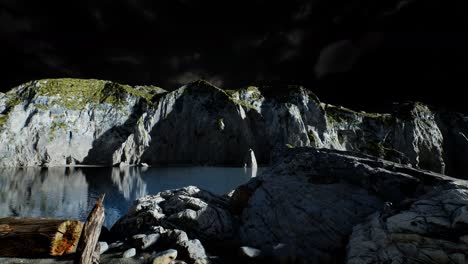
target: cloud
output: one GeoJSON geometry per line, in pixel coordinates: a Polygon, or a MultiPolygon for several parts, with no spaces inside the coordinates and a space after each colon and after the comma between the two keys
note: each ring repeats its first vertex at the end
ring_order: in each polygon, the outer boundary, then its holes
{"type": "Polygon", "coordinates": [[[0,13],[0,31],[3,32],[9,33],[26,32],[31,31],[32,27],[32,22],[26,18],[22,18],[11,15],[13,14],[8,13],[4,11],[0,13]]]}
{"type": "Polygon", "coordinates": [[[291,46],[299,46],[302,42],[304,38],[304,31],[299,29],[295,29],[285,34],[286,39],[291,46]]]}
{"type": "Polygon", "coordinates": [[[314,4],[309,2],[299,7],[298,11],[293,14],[292,19],[296,21],[304,20],[308,18],[312,11],[312,5],[314,4]]]}
{"type": "Polygon", "coordinates": [[[173,56],[167,59],[166,62],[173,70],[177,70],[182,67],[185,66],[192,66],[189,64],[192,64],[200,60],[202,56],[199,52],[194,52],[194,53],[187,55],[177,56],[173,56]]]}
{"type": "Polygon", "coordinates": [[[110,58],[109,61],[111,62],[118,63],[122,63],[135,65],[139,65],[143,63],[141,59],[135,56],[129,55],[125,55],[123,56],[115,56],[110,58]]]}
{"type": "Polygon", "coordinates": [[[284,51],[279,55],[278,61],[279,60],[281,62],[287,61],[292,59],[296,57],[299,53],[297,50],[293,49],[288,49],[284,51]]]}

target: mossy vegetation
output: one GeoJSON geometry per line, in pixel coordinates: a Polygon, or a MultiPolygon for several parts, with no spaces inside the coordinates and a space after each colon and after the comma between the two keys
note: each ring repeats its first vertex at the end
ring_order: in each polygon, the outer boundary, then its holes
{"type": "Polygon", "coordinates": [[[327,104],[325,107],[325,111],[328,121],[336,123],[340,123],[344,122],[350,124],[355,123],[357,118],[359,117],[359,113],[356,112],[350,109],[342,107],[339,107],[327,104]]]}
{"type": "Polygon", "coordinates": [[[357,112],[352,110],[344,107],[340,107],[327,104],[324,104],[325,113],[329,122],[355,124],[361,120],[364,122],[369,121],[373,121],[379,124],[385,125],[386,126],[390,126],[394,124],[395,120],[394,116],[390,114],[360,112],[357,112]]]}
{"type": "Polygon", "coordinates": [[[34,106],[38,109],[44,111],[48,110],[48,106],[40,104],[35,104],[34,106]]]}
{"type": "Polygon", "coordinates": [[[375,141],[369,141],[361,150],[371,155],[382,158],[383,157],[385,156],[385,149],[382,143],[383,142],[375,141]]]}
{"type": "Polygon", "coordinates": [[[244,107],[248,109],[255,109],[255,107],[249,103],[239,99],[235,98],[236,92],[237,94],[239,90],[224,90],[204,80],[197,80],[197,81],[190,83],[185,92],[190,93],[191,93],[193,88],[195,88],[198,93],[202,93],[212,91],[212,88],[213,89],[223,95],[228,99],[236,104],[244,107]]]}
{"type": "MultiPolygon", "coordinates": [[[[106,103],[121,107],[126,103],[125,99],[127,95],[134,96],[144,99],[148,103],[150,103],[154,95],[165,92],[165,90],[155,86],[140,86],[134,87],[108,81],[89,79],[80,79],[65,78],[61,79],[45,79],[25,84],[27,88],[25,91],[41,96],[47,96],[55,98],[50,103],[72,110],[82,110],[86,108],[88,104],[95,104],[106,103]]],[[[15,96],[9,93],[8,105],[14,105],[25,99],[24,95],[15,96]]],[[[36,104],[35,106],[41,110],[45,110],[50,107],[47,105],[36,104]]]]}
{"type": "Polygon", "coordinates": [[[50,130],[50,135],[49,140],[52,141],[55,139],[55,133],[60,130],[65,130],[63,131],[69,130],[69,126],[64,122],[58,121],[52,121],[52,122],[50,130]]]}
{"type": "Polygon", "coordinates": [[[85,109],[88,104],[93,104],[106,103],[118,106],[125,104],[125,96],[128,95],[139,97],[150,103],[154,95],[161,92],[161,88],[153,86],[142,86],[134,87],[108,81],[89,79],[75,79],[66,78],[62,79],[49,79],[37,81],[33,87],[38,95],[44,96],[59,97],[53,103],[71,110],[80,110],[85,109]]]}
{"type": "Polygon", "coordinates": [[[295,148],[295,146],[291,144],[287,143],[289,144],[284,145],[288,148],[291,149],[295,148]]]}
{"type": "Polygon", "coordinates": [[[316,136],[312,130],[309,130],[308,133],[308,138],[310,142],[310,145],[314,147],[316,147],[318,144],[318,140],[316,136]]]}
{"type": "Polygon", "coordinates": [[[0,128],[2,128],[7,121],[8,120],[8,116],[6,115],[0,114],[0,128]]]}

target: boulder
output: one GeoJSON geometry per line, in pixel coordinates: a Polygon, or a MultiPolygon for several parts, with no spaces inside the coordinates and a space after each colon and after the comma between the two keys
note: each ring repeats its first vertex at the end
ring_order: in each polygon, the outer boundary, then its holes
{"type": "Polygon", "coordinates": [[[234,229],[233,224],[233,219],[229,210],[227,200],[195,187],[191,186],[190,187],[162,192],[156,195],[143,197],[137,200],[134,205],[130,208],[128,214],[118,220],[111,230],[113,234],[123,237],[138,233],[143,233],[149,230],[153,227],[160,226],[167,228],[178,229],[183,230],[191,236],[206,239],[216,239],[220,240],[233,236],[234,229]]]}
{"type": "Polygon", "coordinates": [[[136,250],[135,248],[131,248],[125,251],[124,252],[122,256],[124,258],[131,258],[135,256],[136,254],[136,250]]]}
{"type": "MultiPolygon", "coordinates": [[[[307,148],[295,148],[289,150],[278,164],[247,184],[236,189],[231,199],[233,210],[240,218],[239,236],[242,242],[270,253],[278,243],[284,250],[286,259],[296,259],[310,263],[331,263],[344,258],[343,252],[347,245],[347,239],[355,226],[365,221],[368,216],[385,208],[387,203],[399,204],[424,195],[429,192],[457,181],[452,178],[438,174],[420,170],[357,153],[307,148]]],[[[464,211],[460,209],[458,219],[455,223],[463,222],[464,211]]]]}
{"type": "Polygon", "coordinates": [[[262,255],[262,251],[258,249],[250,247],[247,247],[245,246],[240,248],[239,253],[240,257],[249,258],[257,258],[261,256],[262,255]]]}
{"type": "Polygon", "coordinates": [[[152,263],[155,264],[171,264],[176,259],[178,254],[177,250],[171,249],[164,251],[157,254],[154,258],[152,263]]]}
{"type": "Polygon", "coordinates": [[[100,242],[98,243],[99,249],[99,253],[102,254],[106,252],[109,248],[108,244],[107,243],[107,242],[98,241],[100,242]]]}
{"type": "Polygon", "coordinates": [[[178,250],[180,253],[180,258],[186,260],[190,264],[208,264],[209,262],[208,257],[202,244],[198,239],[192,239],[194,240],[182,241],[184,242],[178,244],[178,250]]]}
{"type": "Polygon", "coordinates": [[[139,249],[144,250],[145,250],[154,245],[159,240],[160,236],[160,234],[158,233],[151,233],[149,234],[142,234],[134,235],[132,238],[132,244],[139,249]]]}
{"type": "Polygon", "coordinates": [[[409,259],[411,263],[465,263],[468,256],[468,244],[465,238],[468,233],[465,213],[468,202],[468,183],[460,183],[433,191],[407,204],[403,207],[395,207],[389,214],[374,213],[365,221],[354,228],[348,245],[346,262],[350,264],[357,263],[406,263],[409,259]]]}

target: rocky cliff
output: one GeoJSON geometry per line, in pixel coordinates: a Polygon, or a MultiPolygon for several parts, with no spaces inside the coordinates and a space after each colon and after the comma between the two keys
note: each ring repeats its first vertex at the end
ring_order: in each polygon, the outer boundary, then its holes
{"type": "Polygon", "coordinates": [[[133,87],[105,81],[72,79],[50,79],[29,82],[0,95],[0,166],[57,166],[70,164],[127,165],[146,163],[153,165],[160,164],[200,164],[241,165],[245,163],[244,157],[253,149],[258,163],[267,164],[274,159],[276,151],[288,147],[308,146],[341,150],[356,151],[415,167],[448,174],[463,178],[467,176],[468,148],[468,119],[460,114],[433,111],[430,107],[420,103],[407,103],[398,105],[392,114],[381,114],[358,112],[324,103],[308,90],[297,86],[274,87],[252,87],[236,90],[223,90],[203,81],[196,81],[171,92],[152,86],[139,86],[133,87]]]}

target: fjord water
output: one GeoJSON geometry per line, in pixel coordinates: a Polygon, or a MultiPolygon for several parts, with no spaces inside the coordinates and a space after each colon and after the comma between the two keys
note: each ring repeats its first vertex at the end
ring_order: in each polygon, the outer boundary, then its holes
{"type": "Polygon", "coordinates": [[[51,168],[0,168],[0,217],[14,216],[23,217],[49,217],[85,220],[99,195],[105,192],[106,196],[104,203],[106,214],[105,224],[108,228],[125,213],[134,200],[142,196],[154,194],[160,191],[194,185],[217,194],[224,194],[244,183],[261,172],[264,168],[251,169],[224,167],[185,167],[151,168],[129,167],[121,168],[83,167],[55,167],[51,168]]]}

